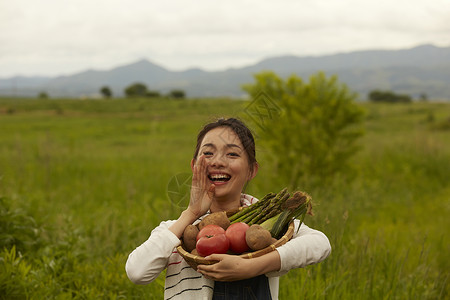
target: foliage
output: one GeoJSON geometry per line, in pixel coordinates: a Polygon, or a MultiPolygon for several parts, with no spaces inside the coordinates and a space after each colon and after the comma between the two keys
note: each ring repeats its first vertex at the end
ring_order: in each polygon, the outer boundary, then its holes
{"type": "Polygon", "coordinates": [[[145,95],[146,97],[153,98],[157,98],[161,96],[160,92],[155,90],[156,91],[152,90],[148,90],[145,95]]]}
{"type": "Polygon", "coordinates": [[[159,91],[155,90],[149,90],[145,84],[141,83],[135,83],[125,88],[124,92],[127,97],[140,97],[153,98],[157,98],[161,97],[161,93],[159,91]]]}
{"type": "Polygon", "coordinates": [[[48,93],[43,91],[39,93],[38,96],[39,99],[45,99],[49,98],[48,93]]]}
{"type": "Polygon", "coordinates": [[[112,91],[109,86],[103,86],[102,88],[101,86],[100,92],[104,98],[111,98],[113,95],[112,91]]]}
{"type": "Polygon", "coordinates": [[[379,102],[400,103],[408,103],[412,101],[410,96],[409,95],[397,94],[393,92],[389,91],[384,91],[374,90],[369,93],[369,100],[375,102],[379,102]]]}
{"type": "Polygon", "coordinates": [[[125,88],[124,92],[127,97],[145,97],[148,91],[147,87],[145,84],[141,83],[135,83],[130,85],[125,88]]]}
{"type": "Polygon", "coordinates": [[[251,116],[254,112],[251,107],[258,104],[261,97],[261,91],[266,94],[274,106],[275,115],[257,115],[261,118],[256,120],[259,129],[257,133],[260,137],[260,142],[276,164],[274,171],[278,174],[281,182],[289,183],[295,189],[305,177],[323,180],[340,172],[348,172],[349,164],[349,158],[357,152],[357,140],[362,134],[361,123],[363,119],[363,111],[355,102],[356,95],[349,90],[344,84],[339,83],[336,76],[328,78],[322,73],[311,76],[308,83],[304,83],[301,78],[293,75],[284,81],[272,72],[264,72],[254,75],[255,83],[244,86],[244,90],[248,92],[253,99],[246,112],[251,116]]]}
{"type": "Polygon", "coordinates": [[[186,97],[186,95],[184,91],[179,89],[174,89],[176,90],[171,90],[169,94],[169,97],[177,99],[182,99],[186,97]]]}
{"type": "Polygon", "coordinates": [[[421,93],[419,96],[420,101],[425,101],[423,102],[428,101],[428,95],[425,93],[421,93]]]}
{"type": "Polygon", "coordinates": [[[43,230],[43,228],[37,224],[34,218],[28,215],[24,210],[19,208],[12,210],[8,201],[4,198],[0,196],[0,249],[9,249],[14,248],[23,253],[29,251],[33,251],[41,246],[40,235],[43,230]]]}

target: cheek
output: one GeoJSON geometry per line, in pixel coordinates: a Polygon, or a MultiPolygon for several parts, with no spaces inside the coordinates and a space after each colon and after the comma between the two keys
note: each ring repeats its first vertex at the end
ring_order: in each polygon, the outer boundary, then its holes
{"type": "Polygon", "coordinates": [[[250,171],[249,167],[247,163],[240,163],[242,162],[238,163],[230,164],[230,169],[232,170],[236,177],[243,178],[241,179],[247,180],[248,177],[250,173],[250,171]]]}

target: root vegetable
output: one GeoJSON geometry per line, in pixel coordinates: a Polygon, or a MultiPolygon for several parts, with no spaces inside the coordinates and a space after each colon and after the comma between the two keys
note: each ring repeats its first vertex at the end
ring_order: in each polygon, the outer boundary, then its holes
{"type": "Polygon", "coordinates": [[[230,221],[227,216],[226,212],[216,212],[210,214],[203,219],[198,225],[199,230],[200,230],[207,225],[214,224],[214,225],[218,225],[224,229],[225,230],[227,229],[230,224],[230,221]]]}
{"type": "Polygon", "coordinates": [[[269,231],[257,224],[254,224],[247,230],[245,236],[247,244],[249,248],[255,251],[260,250],[268,246],[272,243],[272,237],[269,231]]]}
{"type": "Polygon", "coordinates": [[[185,249],[189,252],[191,252],[196,246],[196,238],[199,231],[199,230],[197,227],[197,226],[191,224],[186,227],[183,233],[183,241],[185,249]]]}

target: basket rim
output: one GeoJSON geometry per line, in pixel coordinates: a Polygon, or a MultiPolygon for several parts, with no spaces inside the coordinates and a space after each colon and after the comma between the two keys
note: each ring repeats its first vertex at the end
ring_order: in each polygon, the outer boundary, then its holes
{"type": "MultiPolygon", "coordinates": [[[[285,234],[279,239],[275,242],[268,246],[262,249],[256,251],[244,253],[236,256],[241,257],[245,259],[249,259],[258,257],[273,251],[277,248],[283,245],[292,238],[294,232],[295,226],[294,220],[293,222],[292,220],[285,234]]],[[[182,245],[176,247],[178,252],[188,263],[196,265],[201,264],[209,265],[217,263],[219,261],[211,260],[207,260],[203,257],[198,255],[194,255],[184,249],[182,245]]]]}

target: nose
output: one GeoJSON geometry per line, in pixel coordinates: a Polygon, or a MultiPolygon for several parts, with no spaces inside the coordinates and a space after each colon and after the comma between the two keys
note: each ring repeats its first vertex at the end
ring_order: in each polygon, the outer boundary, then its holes
{"type": "Polygon", "coordinates": [[[226,164],[226,160],[220,155],[216,155],[212,157],[210,161],[210,166],[216,168],[224,167],[226,164]]]}

